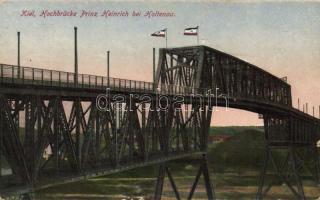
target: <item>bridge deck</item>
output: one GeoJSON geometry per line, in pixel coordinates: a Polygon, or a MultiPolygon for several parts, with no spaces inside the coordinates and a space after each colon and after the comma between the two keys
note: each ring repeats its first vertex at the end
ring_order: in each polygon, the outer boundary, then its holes
{"type": "MultiPolygon", "coordinates": [[[[162,84],[159,85],[149,82],[134,80],[123,79],[85,74],[78,74],[78,84],[75,84],[75,74],[71,72],[60,71],[28,67],[19,67],[14,65],[0,64],[0,83],[9,85],[10,86],[22,86],[24,91],[29,88],[25,86],[34,86],[50,88],[56,88],[60,91],[68,91],[65,95],[72,95],[67,89],[79,89],[87,91],[93,91],[93,96],[97,96],[97,91],[105,92],[106,88],[109,88],[111,92],[126,92],[150,94],[177,95],[189,96],[195,94],[205,94],[210,89],[204,88],[198,88],[182,86],[162,84]]],[[[248,104],[254,104],[263,111],[267,110],[267,111],[283,113],[291,113],[302,118],[307,118],[318,123],[320,120],[291,106],[284,106],[265,99],[258,96],[253,99],[244,96],[240,97],[239,96],[235,97],[229,96],[229,106],[242,109],[247,108],[248,104]]],[[[221,98],[217,101],[218,105],[224,105],[225,99],[221,98]]],[[[257,112],[259,111],[255,108],[249,111],[257,112]]],[[[16,92],[20,93],[22,91],[17,88],[16,92]]],[[[8,89],[14,93],[14,90],[8,89]]]]}

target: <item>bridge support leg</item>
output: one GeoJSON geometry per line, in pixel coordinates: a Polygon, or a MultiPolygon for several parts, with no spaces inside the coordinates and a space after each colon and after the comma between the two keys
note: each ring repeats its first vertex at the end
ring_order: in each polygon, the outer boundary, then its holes
{"type": "Polygon", "coordinates": [[[298,169],[297,156],[295,151],[296,150],[291,147],[290,150],[290,155],[291,153],[290,157],[293,171],[294,177],[296,181],[299,195],[300,200],[301,199],[306,199],[305,196],[302,183],[301,178],[298,172],[298,169]]]}
{"type": "Polygon", "coordinates": [[[157,180],[155,193],[154,198],[154,200],[161,200],[163,190],[163,186],[166,173],[167,173],[171,186],[175,194],[176,199],[179,200],[181,199],[175,183],[170,171],[166,163],[159,165],[158,177],[157,180]]]}
{"type": "Polygon", "coordinates": [[[302,167],[304,167],[310,174],[314,180],[317,184],[320,184],[320,168],[319,157],[319,153],[318,149],[316,145],[313,145],[308,148],[306,153],[304,154],[306,155],[300,155],[299,152],[295,152],[297,153],[297,159],[300,164],[301,162],[302,167]],[[308,158],[308,157],[312,158],[310,160],[311,166],[304,162],[304,158],[308,158]]]}
{"type": "Polygon", "coordinates": [[[266,148],[266,153],[263,165],[260,176],[259,187],[258,185],[258,190],[257,194],[256,199],[259,200],[263,198],[262,190],[265,182],[265,180],[267,169],[268,164],[270,157],[270,150],[268,145],[266,148]]]}
{"type": "Polygon", "coordinates": [[[320,184],[320,163],[319,158],[320,156],[318,148],[315,145],[315,148],[314,146],[312,150],[313,152],[313,156],[315,164],[316,172],[315,171],[316,175],[315,173],[316,179],[318,184],[320,184]]]}
{"type": "MultiPolygon", "coordinates": [[[[200,163],[199,169],[196,176],[189,194],[187,200],[191,200],[196,189],[198,184],[199,178],[200,180],[201,175],[203,175],[208,200],[214,200],[215,196],[213,188],[210,179],[210,175],[207,163],[207,159],[205,154],[203,156],[200,160],[199,159],[200,163]]],[[[163,190],[164,180],[167,173],[172,188],[175,194],[176,199],[179,200],[181,199],[177,188],[173,178],[169,169],[166,163],[159,165],[159,167],[158,174],[155,191],[154,198],[152,199],[157,200],[161,200],[163,190]]]]}
{"type": "Polygon", "coordinates": [[[207,193],[208,200],[212,200],[215,199],[215,195],[214,192],[210,179],[209,169],[208,168],[206,155],[203,155],[203,158],[201,159],[201,163],[199,167],[199,169],[194,182],[192,186],[191,190],[188,197],[188,200],[191,200],[195,191],[196,188],[198,184],[199,179],[202,173],[203,175],[204,181],[206,189],[206,193],[207,193]]]}
{"type": "Polygon", "coordinates": [[[264,188],[265,184],[265,180],[267,175],[267,167],[270,162],[273,168],[280,180],[281,181],[276,183],[285,183],[295,196],[299,199],[306,199],[304,192],[302,183],[301,178],[299,174],[299,169],[300,171],[302,164],[300,159],[298,163],[298,156],[296,147],[288,146],[283,147],[273,146],[266,146],[266,155],[262,169],[260,177],[260,181],[256,198],[258,200],[262,200],[269,190],[270,190],[274,183],[270,183],[264,188]],[[286,158],[279,163],[274,157],[272,152],[276,150],[281,150],[286,152],[286,158]],[[290,183],[295,182],[295,186],[290,183]],[[294,179],[291,181],[289,180],[294,179]]]}
{"type": "Polygon", "coordinates": [[[162,193],[163,189],[164,180],[165,176],[165,167],[164,165],[160,165],[159,167],[157,180],[156,185],[154,197],[154,200],[161,200],[162,193]]]}

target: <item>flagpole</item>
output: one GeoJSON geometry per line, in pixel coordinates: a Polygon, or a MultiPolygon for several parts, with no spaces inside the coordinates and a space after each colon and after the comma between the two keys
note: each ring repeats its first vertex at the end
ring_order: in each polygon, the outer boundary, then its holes
{"type": "Polygon", "coordinates": [[[166,30],[165,33],[166,45],[166,49],[167,47],[167,28],[164,30],[166,30]]]}
{"type": "Polygon", "coordinates": [[[197,33],[198,31],[197,36],[197,45],[199,45],[199,27],[198,25],[198,29],[197,33]]]}

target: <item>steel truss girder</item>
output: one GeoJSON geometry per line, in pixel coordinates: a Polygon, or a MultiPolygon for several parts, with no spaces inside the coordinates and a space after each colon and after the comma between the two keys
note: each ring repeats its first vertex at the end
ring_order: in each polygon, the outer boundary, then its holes
{"type": "Polygon", "coordinates": [[[156,109],[156,100],[149,103],[142,103],[137,99],[131,102],[117,103],[110,100],[107,111],[98,110],[96,104],[96,99],[84,100],[76,98],[72,101],[65,101],[59,96],[48,97],[39,95],[15,96],[14,102],[10,103],[13,98],[8,95],[1,95],[0,103],[3,108],[0,113],[1,123],[0,129],[1,151],[12,169],[15,177],[20,180],[21,184],[30,187],[41,184],[42,177],[60,177],[81,174],[101,168],[122,166],[134,162],[145,162],[149,159],[159,158],[181,153],[206,151],[207,145],[207,139],[211,118],[212,109],[205,105],[201,105],[196,102],[191,105],[185,104],[173,106],[175,104],[170,105],[167,111],[156,109]],[[18,133],[18,125],[19,121],[26,125],[23,132],[18,133]],[[49,147],[52,151],[48,158],[44,158],[44,153],[49,147]],[[24,117],[17,120],[17,116],[21,116],[23,113],[24,117]],[[9,132],[11,136],[5,137],[9,132]]]}
{"type": "Polygon", "coordinates": [[[314,122],[303,119],[293,115],[281,116],[273,114],[264,114],[263,117],[264,119],[265,135],[268,142],[274,145],[289,145],[287,144],[294,145],[309,145],[314,146],[319,139],[320,125],[314,122]]]}
{"type": "Polygon", "coordinates": [[[156,83],[160,84],[175,85],[195,88],[195,91],[202,92],[199,88],[208,89],[212,89],[214,92],[217,87],[220,93],[228,95],[231,98],[236,98],[255,99],[260,101],[271,102],[286,106],[290,106],[292,102],[291,97],[291,86],[280,79],[253,65],[235,57],[205,46],[195,46],[191,47],[160,49],[159,56],[159,60],[156,78],[156,83]]]}

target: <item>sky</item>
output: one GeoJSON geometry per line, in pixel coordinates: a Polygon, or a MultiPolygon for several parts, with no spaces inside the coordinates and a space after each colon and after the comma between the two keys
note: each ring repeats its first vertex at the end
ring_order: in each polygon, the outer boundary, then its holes
{"type": "MultiPolygon", "coordinates": [[[[287,76],[292,88],[293,104],[297,108],[297,98],[302,103],[308,102],[310,114],[312,106],[316,106],[316,116],[319,116],[318,109],[320,102],[320,63],[320,2],[278,1],[225,1],[221,2],[211,1],[122,1],[118,2],[106,1],[2,1],[0,3],[0,63],[11,64],[17,64],[17,31],[21,31],[21,65],[42,68],[68,71],[72,72],[74,63],[74,26],[78,26],[79,73],[85,73],[99,75],[106,75],[106,51],[110,50],[111,76],[121,78],[152,81],[152,47],[159,48],[165,47],[165,38],[150,37],[151,33],[167,28],[168,47],[175,47],[197,45],[197,39],[193,36],[183,36],[183,30],[190,27],[199,26],[199,34],[200,44],[209,46],[228,53],[254,64],[278,77],[287,76]],[[84,10],[98,13],[98,17],[45,17],[38,16],[45,10],[73,11],[79,14],[84,10]],[[134,11],[139,12],[143,15],[148,11],[155,11],[174,13],[174,17],[135,17],[129,16],[134,11]],[[104,10],[117,11],[128,11],[129,17],[103,17],[99,16],[104,10]],[[35,11],[35,17],[28,17],[20,16],[23,10],[35,11]]],[[[221,109],[213,114],[212,125],[224,126],[229,125],[263,125],[256,113],[234,110],[225,111],[221,109]]]]}

